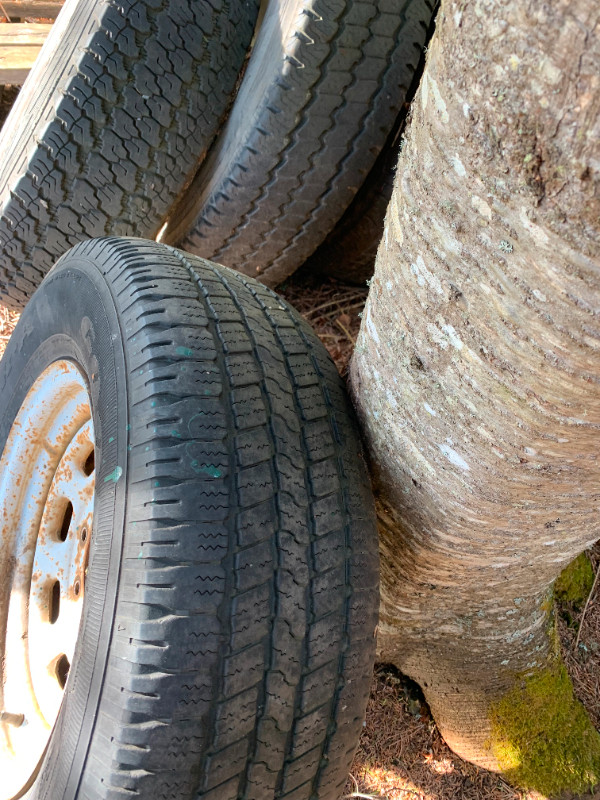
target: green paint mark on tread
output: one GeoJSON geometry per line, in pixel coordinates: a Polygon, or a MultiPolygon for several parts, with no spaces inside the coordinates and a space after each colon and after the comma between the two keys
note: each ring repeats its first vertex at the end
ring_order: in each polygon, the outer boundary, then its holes
{"type": "Polygon", "coordinates": [[[210,464],[208,465],[202,464],[201,466],[195,458],[191,463],[192,469],[197,473],[203,473],[208,475],[214,478],[219,478],[222,476],[222,472],[214,465],[210,464]]]}
{"type": "Polygon", "coordinates": [[[111,482],[111,481],[115,483],[119,480],[123,473],[122,467],[118,466],[113,470],[113,472],[108,475],[104,478],[104,483],[111,482]]]}

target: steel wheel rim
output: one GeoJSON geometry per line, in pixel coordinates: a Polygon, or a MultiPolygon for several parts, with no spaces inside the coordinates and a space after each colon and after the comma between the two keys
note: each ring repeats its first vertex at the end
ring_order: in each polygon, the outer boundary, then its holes
{"type": "Polygon", "coordinates": [[[94,436],[90,402],[85,380],[74,363],[62,359],[50,365],[37,379],[27,395],[13,423],[0,462],[0,643],[4,657],[0,662],[0,759],[3,763],[1,798],[22,798],[34,780],[59,711],[77,639],[82,610],[93,516],[94,482],[94,436]]]}

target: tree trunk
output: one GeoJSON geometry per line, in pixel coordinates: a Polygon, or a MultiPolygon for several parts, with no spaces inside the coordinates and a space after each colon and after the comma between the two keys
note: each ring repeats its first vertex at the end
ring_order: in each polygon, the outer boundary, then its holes
{"type": "Polygon", "coordinates": [[[533,697],[542,690],[557,693],[541,705],[566,702],[553,625],[551,585],[563,567],[600,537],[600,472],[597,458],[600,428],[600,251],[599,247],[600,91],[599,7],[587,0],[460,0],[443,0],[422,83],[416,96],[351,371],[351,383],[371,456],[380,509],[383,590],[379,640],[380,659],[392,662],[422,685],[444,739],[462,756],[543,790],[580,789],[600,780],[600,750],[596,736],[572,705],[582,730],[572,752],[564,769],[551,751],[533,766],[519,737],[508,734],[507,704],[537,707],[533,697]],[[537,768],[556,771],[555,784],[531,777],[537,768]]]}

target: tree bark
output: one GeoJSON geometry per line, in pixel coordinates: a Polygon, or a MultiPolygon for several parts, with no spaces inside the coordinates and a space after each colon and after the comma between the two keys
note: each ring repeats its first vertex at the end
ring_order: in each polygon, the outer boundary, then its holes
{"type": "Polygon", "coordinates": [[[379,655],[421,683],[444,738],[461,755],[492,770],[507,768],[498,749],[492,709],[521,682],[556,663],[550,586],[564,566],[600,537],[600,473],[597,458],[600,428],[600,86],[599,7],[587,0],[443,0],[422,83],[415,99],[351,371],[351,384],[370,452],[381,520],[382,588],[379,655]]]}

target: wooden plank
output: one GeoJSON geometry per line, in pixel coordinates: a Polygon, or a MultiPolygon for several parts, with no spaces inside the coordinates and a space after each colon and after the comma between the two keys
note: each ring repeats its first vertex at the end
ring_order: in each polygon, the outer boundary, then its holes
{"type": "Polygon", "coordinates": [[[22,85],[38,54],[52,26],[51,24],[0,23],[0,84],[5,85],[9,84],[22,85]]]}
{"type": "Polygon", "coordinates": [[[35,47],[41,47],[52,27],[52,23],[0,23],[0,47],[6,48],[35,47]]]}
{"type": "Polygon", "coordinates": [[[27,19],[55,19],[62,6],[62,0],[1,0],[4,11],[9,15],[11,22],[16,23],[23,22],[27,19]]]}

